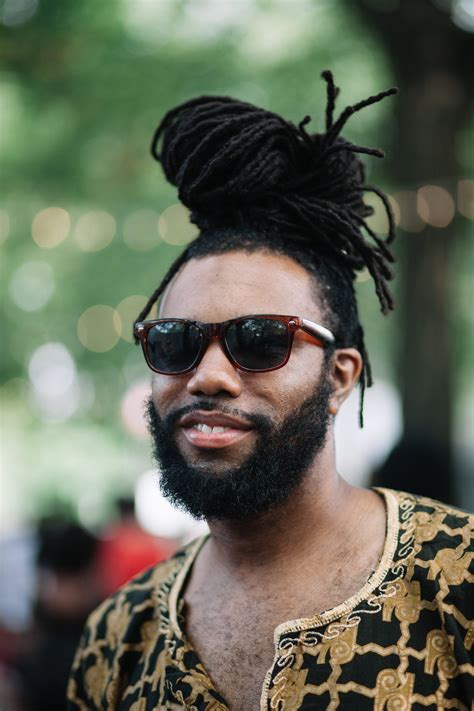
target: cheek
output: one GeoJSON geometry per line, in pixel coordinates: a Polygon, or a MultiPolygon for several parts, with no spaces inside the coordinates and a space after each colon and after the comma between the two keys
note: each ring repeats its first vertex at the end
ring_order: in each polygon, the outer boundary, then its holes
{"type": "Polygon", "coordinates": [[[185,375],[179,376],[169,376],[153,373],[151,385],[152,391],[152,398],[156,408],[161,415],[165,414],[179,406],[186,394],[186,389],[187,381],[189,376],[185,375]]]}
{"type": "Polygon", "coordinates": [[[257,374],[242,373],[244,386],[242,395],[252,399],[255,409],[262,408],[262,403],[269,405],[277,413],[278,419],[283,419],[285,415],[297,408],[302,402],[312,395],[320,379],[323,365],[323,358],[320,352],[292,354],[287,364],[282,368],[267,373],[257,374]]]}
{"type": "MultiPolygon", "coordinates": [[[[294,410],[313,393],[321,376],[324,356],[322,349],[299,347],[295,344],[293,351],[287,364],[282,368],[267,373],[255,374],[241,372],[243,386],[241,395],[228,404],[245,411],[266,414],[278,421],[284,419],[287,414],[294,410]]],[[[181,376],[166,376],[154,373],[152,377],[152,397],[157,410],[162,416],[182,406],[191,404],[194,398],[187,393],[187,384],[190,376],[186,374],[181,376]]]]}
{"type": "Polygon", "coordinates": [[[309,346],[306,344],[295,344],[291,355],[289,361],[285,367],[287,380],[293,387],[313,391],[320,379],[324,366],[324,352],[320,347],[309,346]]]}

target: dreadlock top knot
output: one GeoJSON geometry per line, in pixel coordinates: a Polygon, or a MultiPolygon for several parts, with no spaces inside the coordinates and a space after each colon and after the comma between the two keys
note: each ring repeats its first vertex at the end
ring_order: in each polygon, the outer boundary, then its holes
{"type": "Polygon", "coordinates": [[[340,136],[341,129],[353,113],[398,91],[393,88],[346,108],[337,119],[333,120],[335,101],[339,91],[335,85],[330,71],[322,73],[327,85],[326,132],[311,134],[305,129],[311,120],[307,115],[297,126],[276,114],[229,97],[203,96],[181,104],[167,113],[154,134],[151,153],[162,165],[167,179],[178,188],[179,200],[191,210],[191,219],[203,232],[213,228],[265,224],[295,234],[322,250],[331,253],[353,270],[367,267],[373,276],[383,312],[393,307],[386,283],[393,276],[388,264],[394,259],[387,245],[394,237],[394,222],[388,199],[379,189],[365,185],[365,170],[357,154],[363,153],[383,157],[382,151],[352,144],[340,136]],[[364,191],[374,191],[383,201],[389,219],[389,234],[385,242],[370,229],[365,220],[374,211],[363,202],[364,191]]]}

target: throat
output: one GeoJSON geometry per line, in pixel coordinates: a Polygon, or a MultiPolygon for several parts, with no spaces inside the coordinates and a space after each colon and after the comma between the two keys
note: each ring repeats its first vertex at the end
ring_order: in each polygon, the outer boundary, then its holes
{"type": "Polygon", "coordinates": [[[315,556],[320,559],[327,550],[327,538],[335,540],[344,536],[344,527],[348,520],[347,512],[351,507],[351,487],[336,474],[331,482],[318,482],[316,477],[308,476],[295,489],[287,500],[270,510],[246,520],[209,520],[211,535],[208,552],[213,565],[232,574],[244,569],[248,572],[255,570],[260,578],[267,570],[271,578],[279,574],[279,568],[283,568],[282,573],[292,567],[297,568],[315,556]]]}
{"type": "Polygon", "coordinates": [[[258,522],[253,521],[243,526],[241,522],[210,522],[211,534],[195,562],[193,576],[203,587],[208,576],[223,589],[230,589],[253,598],[255,589],[274,590],[286,600],[290,588],[291,594],[303,604],[305,591],[300,598],[294,589],[314,591],[315,571],[327,581],[329,590],[337,591],[333,601],[322,587],[320,593],[322,609],[341,601],[341,595],[351,592],[360,581],[362,586],[381,558],[386,543],[387,513],[383,497],[374,491],[354,488],[344,484],[348,488],[338,506],[327,510],[328,514],[319,516],[298,507],[293,511],[287,509],[265,513],[258,522]],[[349,581],[349,587],[345,590],[338,580],[340,576],[349,581]]]}

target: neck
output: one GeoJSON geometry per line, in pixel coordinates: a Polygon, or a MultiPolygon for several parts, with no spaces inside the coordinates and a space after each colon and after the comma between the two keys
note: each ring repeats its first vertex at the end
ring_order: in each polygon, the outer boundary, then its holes
{"type": "Polygon", "coordinates": [[[308,555],[313,556],[316,549],[327,548],[328,536],[337,537],[345,527],[353,498],[358,490],[346,483],[336,470],[334,448],[331,440],[318,455],[302,482],[293,492],[289,499],[277,507],[250,520],[239,521],[235,520],[208,521],[212,536],[206,546],[208,561],[222,571],[234,575],[244,572],[249,575],[253,571],[261,575],[265,570],[272,574],[281,566],[287,569],[290,561],[292,568],[298,566],[302,560],[308,562],[308,555]]]}

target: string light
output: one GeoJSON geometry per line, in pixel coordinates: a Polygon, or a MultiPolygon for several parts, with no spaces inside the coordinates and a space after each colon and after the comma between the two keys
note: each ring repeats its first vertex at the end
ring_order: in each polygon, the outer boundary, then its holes
{"type": "Polygon", "coordinates": [[[114,217],[107,212],[99,210],[95,210],[83,214],[79,219],[75,227],[74,236],[78,245],[83,251],[92,252],[100,251],[105,248],[111,243],[116,231],[116,223],[114,217]]]}
{"type": "Polygon", "coordinates": [[[70,215],[65,209],[58,207],[48,207],[37,213],[32,222],[32,235],[33,239],[39,247],[47,249],[53,248],[65,240],[69,233],[71,225],[70,215]]]}
{"type": "Polygon", "coordinates": [[[57,342],[50,342],[42,345],[35,350],[30,359],[28,369],[31,386],[31,397],[32,403],[39,412],[42,418],[47,421],[59,422],[69,419],[77,410],[80,403],[80,390],[75,363],[69,351],[64,344],[57,342]]]}
{"type": "Polygon", "coordinates": [[[417,195],[417,209],[420,216],[426,223],[434,227],[443,228],[447,227],[453,219],[455,212],[455,205],[453,199],[447,190],[439,186],[433,185],[426,185],[419,189],[417,195]]]}
{"type": "Polygon", "coordinates": [[[181,204],[173,204],[164,210],[159,219],[159,231],[162,239],[169,244],[174,245],[184,245],[194,239],[198,234],[198,228],[189,221],[189,212],[185,206],[181,204]]]}
{"type": "Polygon", "coordinates": [[[16,305],[23,310],[29,312],[38,311],[46,305],[52,296],[55,290],[54,274],[52,268],[47,262],[41,261],[29,261],[19,266],[14,272],[10,281],[9,288],[9,292],[10,296],[16,305]]]}
{"type": "Polygon", "coordinates": [[[96,305],[87,309],[80,317],[77,326],[78,337],[83,346],[89,350],[94,352],[103,353],[111,350],[117,343],[120,337],[122,330],[121,320],[117,311],[110,306],[106,305],[96,305]]]}
{"type": "Polygon", "coordinates": [[[131,295],[120,302],[116,308],[116,311],[119,316],[121,323],[121,338],[133,344],[133,323],[137,316],[146,304],[148,300],[147,296],[137,295],[131,295]]]}
{"type": "Polygon", "coordinates": [[[425,223],[420,216],[417,209],[417,191],[405,190],[396,193],[393,197],[398,205],[399,211],[398,223],[401,228],[408,232],[418,233],[424,228],[425,223]]]}

